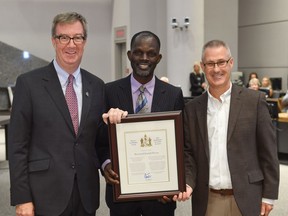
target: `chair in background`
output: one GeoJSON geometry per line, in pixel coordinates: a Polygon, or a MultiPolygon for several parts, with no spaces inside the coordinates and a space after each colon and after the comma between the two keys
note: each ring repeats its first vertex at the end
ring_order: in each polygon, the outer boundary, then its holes
{"type": "Polygon", "coordinates": [[[12,90],[9,94],[9,91],[7,87],[0,87],[0,113],[1,115],[10,114],[11,107],[12,103],[11,97],[13,96],[13,92],[11,95],[12,90]]]}

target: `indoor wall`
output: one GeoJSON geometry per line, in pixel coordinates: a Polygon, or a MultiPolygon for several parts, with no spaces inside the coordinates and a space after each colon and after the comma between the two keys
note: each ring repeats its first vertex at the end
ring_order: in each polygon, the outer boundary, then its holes
{"type": "Polygon", "coordinates": [[[272,1],[266,0],[241,0],[239,3],[239,70],[244,72],[245,76],[245,83],[247,82],[249,73],[253,71],[257,72],[261,80],[262,76],[277,77],[282,77],[282,91],[286,92],[287,88],[288,70],[288,15],[287,11],[288,5],[288,1],[282,0],[276,0],[272,1]]]}
{"type": "Polygon", "coordinates": [[[112,0],[40,0],[1,0],[0,12],[1,16],[0,23],[1,28],[0,41],[23,50],[27,51],[36,56],[50,62],[54,58],[55,52],[51,42],[51,27],[54,16],[59,13],[69,11],[76,11],[85,16],[88,22],[88,38],[81,66],[92,73],[97,75],[105,81],[111,80],[111,51],[110,47],[111,39],[112,11],[112,0]]]}

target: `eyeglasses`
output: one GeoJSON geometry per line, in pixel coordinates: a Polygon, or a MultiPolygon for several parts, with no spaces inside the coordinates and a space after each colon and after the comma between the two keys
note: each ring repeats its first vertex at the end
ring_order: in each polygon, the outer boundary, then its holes
{"type": "Polygon", "coordinates": [[[217,62],[208,62],[203,64],[206,68],[211,69],[213,69],[215,66],[216,64],[219,68],[223,68],[226,67],[229,61],[230,61],[232,57],[231,57],[227,60],[221,60],[217,62]]]}
{"type": "Polygon", "coordinates": [[[81,35],[77,35],[73,37],[71,37],[67,35],[57,35],[53,38],[57,38],[61,44],[66,44],[66,45],[70,43],[70,40],[73,40],[74,44],[79,45],[83,43],[85,39],[85,37],[81,35]]]}

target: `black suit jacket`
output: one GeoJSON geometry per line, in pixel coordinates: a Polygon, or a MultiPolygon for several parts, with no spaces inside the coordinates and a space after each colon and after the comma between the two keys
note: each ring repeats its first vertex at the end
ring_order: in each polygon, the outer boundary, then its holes
{"type": "Polygon", "coordinates": [[[103,161],[108,158],[109,152],[104,152],[105,148],[101,148],[107,143],[106,129],[102,121],[102,113],[106,110],[105,105],[105,101],[104,84],[102,80],[82,69],[81,68],[82,84],[82,92],[83,101],[81,118],[78,135],[75,135],[67,104],[55,69],[52,62],[47,66],[19,76],[17,80],[12,110],[9,132],[9,155],[11,186],[11,204],[15,205],[28,202],[34,202],[36,213],[42,215],[58,215],[64,210],[68,203],[72,190],[75,176],[76,176],[82,202],[87,212],[93,212],[99,207],[99,179],[98,168],[103,161]]]}
{"type": "MultiPolygon", "coordinates": [[[[233,85],[232,87],[228,127],[227,142],[227,149],[229,169],[231,174],[232,185],[236,202],[243,216],[260,215],[261,203],[262,198],[277,199],[278,195],[279,179],[279,165],[277,155],[276,132],[268,111],[265,95],[257,91],[244,88],[233,85]]],[[[209,185],[209,149],[207,123],[207,110],[208,94],[206,93],[194,99],[185,106],[184,118],[185,140],[185,148],[184,146],[185,159],[186,183],[193,187],[192,202],[192,209],[193,215],[204,216],[207,208],[209,185]]]]}
{"type": "MultiPolygon", "coordinates": [[[[183,110],[184,106],[184,101],[182,91],[180,88],[174,86],[159,80],[156,76],[151,112],[158,112],[179,110],[183,110]]],[[[134,114],[133,105],[133,100],[132,98],[130,76],[130,74],[128,77],[106,84],[106,100],[108,104],[108,109],[113,108],[118,108],[126,111],[130,114],[134,114]]],[[[126,214],[133,210],[133,205],[138,203],[136,202],[125,202],[117,203],[113,202],[113,193],[111,185],[107,184],[106,189],[106,201],[109,208],[116,212],[126,214]]],[[[166,208],[176,209],[175,201],[170,203],[166,204],[166,208]]],[[[157,209],[154,210],[157,211],[157,209]]]]}

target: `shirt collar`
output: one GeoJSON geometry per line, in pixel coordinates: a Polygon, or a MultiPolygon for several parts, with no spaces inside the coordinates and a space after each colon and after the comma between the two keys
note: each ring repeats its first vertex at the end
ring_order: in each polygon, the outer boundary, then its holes
{"type": "MultiPolygon", "coordinates": [[[[220,98],[222,103],[226,101],[230,98],[232,89],[232,84],[230,81],[230,86],[228,90],[221,95],[220,98]]],[[[209,87],[207,89],[209,99],[212,100],[212,99],[215,100],[219,100],[217,99],[210,94],[209,87]]]]}
{"type": "Polygon", "coordinates": [[[133,73],[131,75],[130,81],[131,79],[131,86],[132,94],[138,93],[138,90],[141,85],[143,85],[146,89],[147,92],[151,95],[152,95],[155,84],[155,75],[153,75],[153,77],[148,83],[144,84],[144,85],[140,83],[134,78],[133,73]]]}
{"type": "MultiPolygon", "coordinates": [[[[55,58],[53,61],[53,62],[55,69],[59,78],[60,83],[62,87],[67,86],[68,82],[68,78],[70,74],[60,67],[60,66],[57,62],[55,58]]],[[[80,85],[81,80],[80,71],[80,66],[71,74],[74,76],[75,80],[74,84],[77,86],[80,85]]]]}

